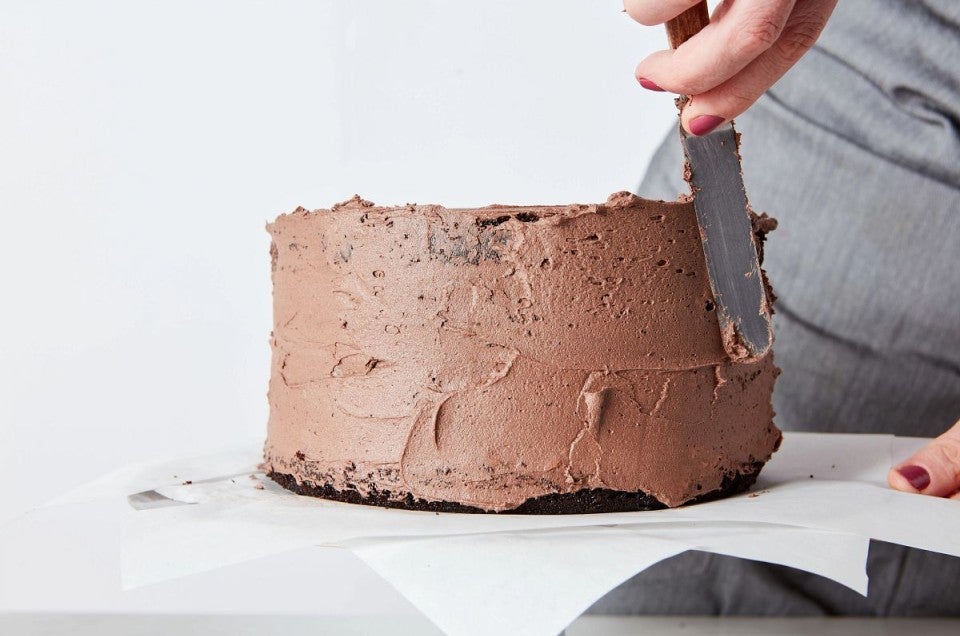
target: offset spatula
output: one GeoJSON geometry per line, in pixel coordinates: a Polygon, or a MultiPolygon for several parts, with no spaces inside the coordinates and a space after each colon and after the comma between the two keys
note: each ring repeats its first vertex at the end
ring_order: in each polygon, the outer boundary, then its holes
{"type": "MultiPolygon", "coordinates": [[[[680,132],[689,168],[689,175],[711,288],[713,292],[724,348],[731,359],[759,358],[768,352],[772,342],[769,305],[760,271],[758,256],[741,171],[737,134],[731,123],[703,136],[688,135],[681,126],[680,132]]],[[[675,49],[710,23],[707,2],[702,1],[666,24],[671,47],[675,49]]]]}

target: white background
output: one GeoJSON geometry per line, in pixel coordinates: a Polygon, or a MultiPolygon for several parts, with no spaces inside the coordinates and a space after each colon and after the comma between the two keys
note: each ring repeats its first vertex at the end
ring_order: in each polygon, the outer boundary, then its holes
{"type": "Polygon", "coordinates": [[[666,43],[662,31],[632,23],[617,0],[412,0],[276,2],[4,1],[0,5],[0,458],[0,522],[31,504],[128,462],[212,451],[264,438],[267,413],[266,388],[269,371],[270,294],[267,220],[296,207],[324,208],[357,192],[379,203],[436,202],[452,205],[595,202],[614,191],[634,188],[656,146],[675,118],[671,96],[640,90],[631,75],[637,60],[666,43]]]}

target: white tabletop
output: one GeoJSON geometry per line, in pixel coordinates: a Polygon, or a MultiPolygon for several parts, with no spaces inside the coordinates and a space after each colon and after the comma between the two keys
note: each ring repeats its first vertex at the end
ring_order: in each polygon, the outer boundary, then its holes
{"type": "MultiPolygon", "coordinates": [[[[412,616],[397,617],[265,616],[238,615],[226,616],[198,615],[54,615],[21,614],[17,615],[0,615],[0,633],[10,636],[51,636],[63,634],[74,636],[163,636],[170,634],[181,636],[240,636],[281,633],[285,636],[315,636],[319,634],[336,634],[340,636],[364,636],[370,634],[388,634],[392,636],[437,635],[442,633],[424,618],[412,616]]],[[[877,636],[911,634],[935,636],[954,636],[960,629],[960,620],[935,619],[813,618],[747,618],[583,616],[565,630],[565,636],[633,636],[637,634],[665,636],[877,636]]]]}

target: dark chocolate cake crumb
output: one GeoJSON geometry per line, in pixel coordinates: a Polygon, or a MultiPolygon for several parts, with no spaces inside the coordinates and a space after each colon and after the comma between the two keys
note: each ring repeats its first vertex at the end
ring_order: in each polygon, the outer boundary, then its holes
{"type": "MultiPolygon", "coordinates": [[[[545,495],[529,499],[516,508],[503,511],[491,511],[455,502],[418,499],[408,492],[402,499],[393,498],[391,492],[386,490],[373,490],[366,496],[355,490],[339,490],[327,484],[299,483],[292,475],[270,471],[267,476],[288,490],[298,494],[349,503],[419,511],[478,514],[592,514],[612,512],[645,511],[664,509],[668,507],[644,491],[628,492],[602,488],[586,489],[570,493],[560,493],[545,495]]],[[[703,503],[739,494],[747,490],[755,483],[763,464],[756,462],[744,467],[743,472],[725,476],[719,488],[695,498],[684,505],[703,503]]]]}

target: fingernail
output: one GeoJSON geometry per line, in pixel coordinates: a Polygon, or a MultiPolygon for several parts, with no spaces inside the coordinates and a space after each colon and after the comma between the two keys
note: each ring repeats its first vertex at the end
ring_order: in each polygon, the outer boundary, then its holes
{"type": "Polygon", "coordinates": [[[916,490],[921,491],[930,485],[930,477],[926,469],[922,467],[913,465],[899,467],[897,470],[916,490]]]}
{"type": "Polygon", "coordinates": [[[637,79],[639,83],[645,89],[653,91],[664,92],[664,89],[662,88],[654,82],[646,78],[641,77],[637,79]]]}
{"type": "Polygon", "coordinates": [[[725,121],[722,117],[711,115],[701,115],[690,121],[689,130],[694,136],[700,136],[708,134],[725,121]]]}

